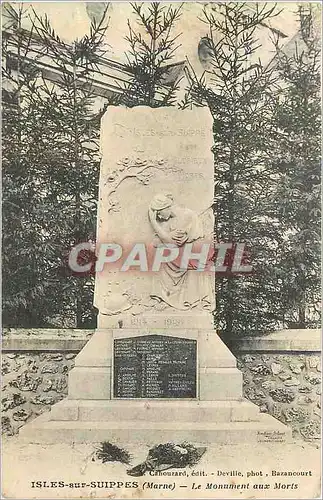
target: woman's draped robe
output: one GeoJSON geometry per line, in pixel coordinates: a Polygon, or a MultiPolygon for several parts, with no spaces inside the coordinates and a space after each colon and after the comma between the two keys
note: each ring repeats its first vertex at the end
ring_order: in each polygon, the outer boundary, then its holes
{"type": "MultiPolygon", "coordinates": [[[[209,271],[196,271],[196,261],[190,261],[188,268],[183,270],[180,268],[181,256],[184,248],[180,246],[180,253],[178,258],[174,261],[167,263],[163,263],[160,270],[154,277],[151,297],[165,303],[172,308],[179,310],[186,310],[194,308],[210,311],[214,310],[214,294],[212,284],[213,277],[209,271]]],[[[164,231],[168,233],[177,230],[185,232],[187,236],[185,243],[193,243],[192,252],[200,252],[203,243],[212,243],[203,241],[203,229],[202,224],[197,214],[191,210],[186,208],[181,208],[176,215],[168,220],[159,223],[164,231]]],[[[162,245],[159,238],[154,244],[155,246],[162,245]]]]}

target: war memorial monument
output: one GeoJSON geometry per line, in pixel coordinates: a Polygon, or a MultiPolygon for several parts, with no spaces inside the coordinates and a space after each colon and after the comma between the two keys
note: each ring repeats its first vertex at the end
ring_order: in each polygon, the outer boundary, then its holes
{"type": "MultiPolygon", "coordinates": [[[[21,438],[40,443],[116,441],[121,443],[138,442],[149,444],[160,442],[186,440],[203,443],[280,442],[289,439],[291,430],[271,416],[261,413],[258,407],[242,397],[242,373],[237,369],[236,359],[217,334],[213,325],[214,295],[214,272],[200,272],[195,268],[182,269],[176,262],[162,262],[159,270],[143,272],[134,266],[126,271],[108,264],[96,274],[95,305],[99,311],[97,329],[75,360],[75,366],[69,374],[68,396],[44,414],[22,428],[21,438]]],[[[97,228],[97,247],[112,244],[119,245],[126,253],[137,244],[154,250],[161,244],[170,244],[174,247],[213,241],[214,216],[212,206],[216,168],[212,151],[212,118],[207,108],[186,109],[137,107],[129,108],[110,106],[102,118],[101,129],[101,150],[102,156],[97,228]]]]}

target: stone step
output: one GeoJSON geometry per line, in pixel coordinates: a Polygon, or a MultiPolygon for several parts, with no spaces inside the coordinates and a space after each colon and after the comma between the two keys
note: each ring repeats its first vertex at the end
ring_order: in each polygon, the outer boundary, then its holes
{"type": "Polygon", "coordinates": [[[129,442],[133,442],[150,445],[172,441],[177,443],[187,441],[194,443],[207,444],[213,443],[232,444],[247,442],[283,442],[291,440],[291,429],[287,427],[269,415],[261,414],[259,422],[222,422],[218,423],[210,422],[180,422],[176,421],[168,422],[133,421],[55,421],[49,420],[49,413],[45,413],[20,429],[19,437],[22,442],[48,444],[52,444],[60,442],[69,443],[96,443],[104,440],[126,446],[129,442]]]}
{"type": "Polygon", "coordinates": [[[246,400],[234,401],[210,401],[182,400],[178,401],[170,400],[155,401],[147,400],[136,401],[132,400],[104,400],[81,400],[65,399],[52,407],[49,416],[50,420],[68,421],[68,420],[91,421],[117,421],[121,420],[126,421],[133,420],[141,422],[143,421],[158,422],[206,422],[255,421],[259,420],[260,413],[258,406],[246,400]]]}

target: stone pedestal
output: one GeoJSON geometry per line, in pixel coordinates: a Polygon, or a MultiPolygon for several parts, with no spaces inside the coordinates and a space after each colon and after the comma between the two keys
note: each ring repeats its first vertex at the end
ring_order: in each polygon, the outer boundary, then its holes
{"type": "MultiPolygon", "coordinates": [[[[22,428],[20,432],[21,437],[29,442],[43,443],[70,442],[92,442],[108,440],[126,445],[129,441],[148,444],[170,441],[187,441],[199,443],[222,443],[284,441],[291,437],[291,430],[269,415],[261,414],[257,406],[242,397],[242,374],[236,367],[236,360],[214,331],[193,330],[177,330],[173,333],[178,338],[189,338],[197,341],[198,362],[197,371],[197,397],[193,399],[119,399],[113,397],[113,343],[114,339],[142,337],[152,333],[140,330],[124,330],[98,330],[75,359],[75,366],[69,374],[68,397],[53,406],[50,412],[42,415],[22,428]]],[[[154,330],[155,334],[171,335],[163,330],[154,330]]]]}
{"type": "MultiPolygon", "coordinates": [[[[107,440],[126,445],[129,441],[148,444],[170,441],[180,442],[186,440],[197,443],[222,443],[284,441],[291,437],[291,430],[269,415],[261,414],[257,406],[242,397],[242,374],[236,367],[236,360],[214,331],[207,332],[193,329],[189,331],[176,330],[176,335],[197,340],[198,359],[197,380],[197,399],[119,399],[113,397],[113,361],[112,350],[113,340],[131,336],[142,336],[144,332],[137,330],[98,330],[75,359],[75,366],[69,374],[68,397],[53,406],[50,412],[42,415],[22,428],[20,432],[21,438],[29,442],[43,443],[70,442],[95,442],[107,440]]],[[[155,334],[162,333],[156,329],[155,334]]]]}
{"type": "Polygon", "coordinates": [[[233,400],[238,401],[242,399],[242,374],[236,367],[236,359],[215,333],[214,331],[190,330],[176,330],[171,333],[163,330],[157,330],[145,332],[141,330],[124,330],[98,330],[75,359],[75,366],[69,374],[69,380],[68,399],[83,400],[108,400],[113,398],[113,340],[123,338],[142,338],[146,335],[159,334],[171,337],[193,339],[197,341],[198,362],[197,371],[197,399],[201,401],[224,401],[233,400]]]}
{"type": "MultiPolygon", "coordinates": [[[[151,444],[169,441],[212,442],[231,443],[243,441],[282,441],[290,436],[290,430],[272,417],[259,413],[259,408],[242,397],[242,373],[236,368],[236,359],[213,330],[214,288],[214,274],[190,269],[183,273],[178,267],[157,271],[141,272],[136,268],[123,273],[117,266],[109,264],[96,274],[95,304],[99,311],[97,330],[75,360],[75,366],[69,374],[68,397],[21,430],[21,436],[32,442],[76,442],[108,440],[126,445],[130,440],[151,444]]],[[[212,209],[214,171],[212,121],[209,111],[204,108],[180,111],[174,108],[153,109],[141,107],[129,109],[111,107],[102,120],[101,144],[102,156],[97,246],[107,243],[118,243],[127,254],[134,244],[140,243],[151,249],[162,243],[165,234],[172,238],[178,232],[186,243],[212,241],[214,221],[212,209]]]]}

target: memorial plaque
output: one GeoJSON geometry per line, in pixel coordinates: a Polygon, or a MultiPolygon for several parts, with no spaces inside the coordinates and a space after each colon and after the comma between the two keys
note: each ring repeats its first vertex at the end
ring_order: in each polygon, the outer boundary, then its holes
{"type": "Polygon", "coordinates": [[[114,339],[114,397],[119,398],[196,398],[196,340],[158,335],[148,335],[139,337],[114,339]]]}

